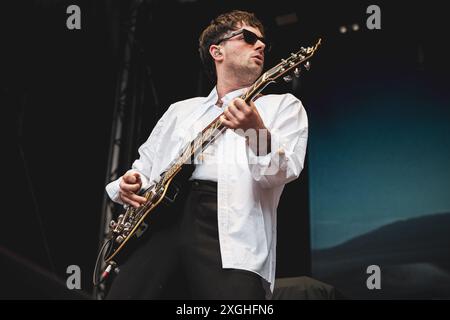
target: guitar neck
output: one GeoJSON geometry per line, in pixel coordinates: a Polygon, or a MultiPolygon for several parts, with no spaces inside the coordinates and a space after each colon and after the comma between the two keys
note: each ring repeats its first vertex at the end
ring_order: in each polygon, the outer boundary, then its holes
{"type": "MultiPolygon", "coordinates": [[[[251,87],[240,97],[248,104],[269,84],[293,71],[295,76],[298,77],[300,72],[299,67],[306,62],[305,67],[309,71],[309,60],[321,44],[321,39],[319,39],[316,44],[312,47],[305,48],[301,47],[299,51],[293,53],[286,59],[282,59],[281,62],[261,75],[251,87]]],[[[204,150],[220,136],[226,129],[220,119],[222,113],[197,135],[197,137],[186,146],[181,156],[179,156],[167,170],[162,174],[162,178],[158,184],[164,186],[175,175],[180,171],[182,166],[190,160],[193,162],[195,155],[204,150]]],[[[285,77],[285,81],[290,77],[285,77]]]]}
{"type": "MultiPolygon", "coordinates": [[[[185,164],[190,160],[193,162],[196,155],[203,151],[219,137],[226,129],[220,118],[223,114],[222,113],[217,117],[200,132],[193,141],[189,143],[182,153],[165,172],[160,182],[164,186],[181,168],[185,164]]],[[[242,95],[240,96],[247,104],[256,97],[265,86],[261,86],[264,82],[264,76],[262,76],[242,95]]]]}

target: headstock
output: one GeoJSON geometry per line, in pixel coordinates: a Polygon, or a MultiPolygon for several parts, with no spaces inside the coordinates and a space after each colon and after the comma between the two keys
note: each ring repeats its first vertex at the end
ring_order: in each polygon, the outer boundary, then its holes
{"type": "Polygon", "coordinates": [[[285,81],[292,81],[292,76],[299,77],[301,70],[301,66],[308,70],[310,69],[310,64],[309,59],[314,55],[321,43],[321,39],[320,38],[314,46],[305,48],[301,47],[299,51],[291,54],[288,58],[282,59],[280,63],[274,67],[264,73],[262,77],[264,81],[271,82],[275,81],[282,76],[285,81]]]}

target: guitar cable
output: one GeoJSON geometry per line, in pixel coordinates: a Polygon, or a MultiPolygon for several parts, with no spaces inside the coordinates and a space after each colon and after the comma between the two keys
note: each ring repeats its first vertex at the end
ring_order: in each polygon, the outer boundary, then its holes
{"type": "Polygon", "coordinates": [[[101,274],[99,281],[98,278],[100,262],[103,256],[103,253],[108,244],[109,246],[113,240],[114,239],[110,238],[103,244],[98,254],[95,265],[93,275],[93,283],[94,287],[96,287],[107,279],[112,271],[116,271],[117,269],[117,265],[114,261],[110,261],[105,269],[101,274]]]}

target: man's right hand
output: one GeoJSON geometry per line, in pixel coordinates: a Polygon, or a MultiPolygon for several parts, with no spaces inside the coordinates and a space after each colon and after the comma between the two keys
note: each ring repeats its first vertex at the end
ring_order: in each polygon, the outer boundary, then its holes
{"type": "Polygon", "coordinates": [[[119,185],[120,189],[119,194],[120,194],[120,198],[124,204],[128,204],[136,208],[137,208],[148,200],[144,197],[137,195],[142,186],[142,182],[139,173],[135,172],[129,172],[124,175],[119,185]]]}

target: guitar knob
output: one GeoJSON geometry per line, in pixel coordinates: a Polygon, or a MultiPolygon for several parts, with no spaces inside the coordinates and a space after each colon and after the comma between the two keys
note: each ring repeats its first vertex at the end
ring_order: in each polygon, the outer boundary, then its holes
{"type": "Polygon", "coordinates": [[[295,68],[294,73],[295,77],[299,78],[301,71],[301,69],[299,68],[295,68]]]}
{"type": "Polygon", "coordinates": [[[308,61],[307,61],[304,66],[307,71],[309,71],[311,66],[310,62],[308,61]]]}
{"type": "Polygon", "coordinates": [[[291,82],[293,80],[292,76],[288,75],[286,76],[284,76],[283,79],[285,82],[291,82]]]}

